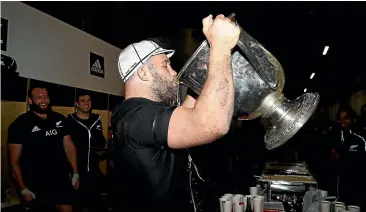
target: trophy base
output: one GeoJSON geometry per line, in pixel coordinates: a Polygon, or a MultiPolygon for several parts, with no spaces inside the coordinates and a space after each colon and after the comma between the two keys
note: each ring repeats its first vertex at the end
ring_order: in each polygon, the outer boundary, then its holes
{"type": "Polygon", "coordinates": [[[316,109],[320,99],[319,93],[306,93],[292,101],[290,101],[283,97],[283,101],[276,107],[274,112],[269,116],[270,119],[276,117],[276,118],[271,120],[272,126],[267,129],[265,136],[265,145],[268,150],[272,150],[279,147],[285,143],[298,132],[298,131],[308,120],[316,109]],[[272,121],[276,120],[274,124],[272,121]]]}

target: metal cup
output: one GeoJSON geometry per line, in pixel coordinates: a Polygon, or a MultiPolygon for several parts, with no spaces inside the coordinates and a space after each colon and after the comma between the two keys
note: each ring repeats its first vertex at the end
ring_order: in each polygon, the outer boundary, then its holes
{"type": "Polygon", "coordinates": [[[323,190],[319,190],[321,191],[321,195],[322,199],[323,197],[327,197],[328,195],[328,191],[323,190]]]}
{"type": "Polygon", "coordinates": [[[259,195],[259,190],[261,190],[257,187],[250,187],[250,195],[259,195]]]}
{"type": "Polygon", "coordinates": [[[322,202],[321,200],[320,208],[320,212],[330,212],[330,208],[331,202],[323,200],[322,202]]]}
{"type": "Polygon", "coordinates": [[[227,193],[222,196],[227,196],[231,198],[234,196],[234,195],[230,193],[227,193]]]}
{"type": "Polygon", "coordinates": [[[360,212],[360,209],[362,209],[358,206],[353,205],[349,205],[348,207],[348,211],[351,212],[360,212]]]}
{"type": "Polygon", "coordinates": [[[227,200],[222,202],[223,206],[222,209],[223,207],[223,212],[232,212],[233,207],[233,203],[230,201],[227,200]]]}
{"type": "MultiPolygon", "coordinates": [[[[235,91],[234,112],[233,117],[242,120],[250,120],[261,117],[267,120],[270,125],[266,130],[265,138],[264,139],[266,148],[270,150],[277,148],[285,143],[298,132],[298,131],[312,115],[316,108],[320,97],[318,93],[306,93],[292,100],[287,99],[282,93],[285,82],[285,77],[283,69],[278,60],[256,40],[245,31],[233,17],[232,19],[240,28],[240,37],[237,45],[238,49],[233,49],[232,60],[232,66],[234,86],[235,91]]],[[[205,40],[197,49],[183,67],[177,77],[178,81],[193,90],[196,94],[200,95],[207,78],[210,50],[210,44],[205,40]]]]}
{"type": "Polygon", "coordinates": [[[219,198],[220,212],[224,212],[224,207],[223,209],[224,206],[223,205],[224,201],[231,201],[231,198],[226,196],[222,196],[224,197],[219,198]]]}
{"type": "Polygon", "coordinates": [[[253,202],[254,212],[263,212],[264,201],[264,197],[262,196],[260,196],[256,195],[255,197],[254,195],[253,202]]]}
{"type": "Polygon", "coordinates": [[[233,212],[243,212],[244,210],[244,203],[242,202],[235,202],[237,203],[233,203],[233,212]]]}
{"type": "Polygon", "coordinates": [[[235,196],[232,198],[232,202],[235,203],[242,202],[243,198],[240,196],[235,196]]]}
{"type": "Polygon", "coordinates": [[[335,208],[336,212],[338,212],[342,210],[345,210],[346,209],[346,205],[345,207],[344,203],[333,203],[335,204],[335,208]]]}

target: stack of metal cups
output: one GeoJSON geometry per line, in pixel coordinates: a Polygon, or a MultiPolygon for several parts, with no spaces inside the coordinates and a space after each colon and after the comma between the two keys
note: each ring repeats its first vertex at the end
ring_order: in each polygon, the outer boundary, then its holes
{"type": "Polygon", "coordinates": [[[219,200],[220,208],[220,212],[243,212],[247,209],[247,205],[248,198],[251,204],[251,211],[256,212],[263,212],[264,198],[263,196],[255,195],[247,195],[245,196],[241,194],[234,194],[236,195],[230,194],[224,194],[219,200]]]}
{"type": "Polygon", "coordinates": [[[339,202],[337,201],[333,202],[325,200],[324,199],[321,203],[320,212],[331,212],[331,208],[333,207],[335,211],[336,212],[360,212],[361,210],[361,208],[359,206],[351,205],[346,206],[343,202],[339,202]]]}

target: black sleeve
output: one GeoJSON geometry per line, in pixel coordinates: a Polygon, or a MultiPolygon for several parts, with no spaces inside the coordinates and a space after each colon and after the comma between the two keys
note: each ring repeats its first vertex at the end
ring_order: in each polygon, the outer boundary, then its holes
{"type": "Polygon", "coordinates": [[[75,121],[71,116],[71,114],[69,114],[66,119],[65,122],[66,123],[65,126],[66,124],[65,132],[71,136],[73,136],[75,132],[74,131],[74,125],[75,121]]]}
{"type": "Polygon", "coordinates": [[[25,128],[25,121],[22,119],[18,118],[9,126],[8,131],[8,143],[11,144],[24,144],[26,135],[26,132],[24,132],[25,128]]]}
{"type": "Polygon", "coordinates": [[[103,126],[101,121],[99,118],[97,125],[100,125],[99,138],[98,136],[99,140],[101,149],[102,148],[104,148],[106,143],[106,138],[104,137],[103,130],[103,126]]]}
{"type": "Polygon", "coordinates": [[[168,130],[170,119],[175,107],[167,107],[163,105],[151,104],[143,108],[138,111],[129,125],[127,129],[127,134],[133,139],[129,139],[135,142],[139,145],[147,147],[152,145],[167,146],[168,130]]]}
{"type": "Polygon", "coordinates": [[[62,136],[65,136],[70,135],[70,123],[66,117],[64,115],[60,114],[59,115],[58,122],[61,121],[61,125],[62,127],[60,128],[60,132],[62,136]]]}

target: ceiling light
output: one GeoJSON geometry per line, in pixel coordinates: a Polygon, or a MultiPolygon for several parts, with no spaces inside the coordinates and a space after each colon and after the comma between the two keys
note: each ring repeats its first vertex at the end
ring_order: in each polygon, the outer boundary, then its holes
{"type": "Polygon", "coordinates": [[[307,89],[306,87],[304,90],[304,94],[307,90],[307,89]]]}
{"type": "Polygon", "coordinates": [[[315,75],[315,73],[312,73],[310,77],[310,80],[311,78],[312,80],[315,75]]]}
{"type": "Polygon", "coordinates": [[[326,55],[329,49],[329,46],[325,46],[324,50],[323,51],[323,55],[326,55]]]}

